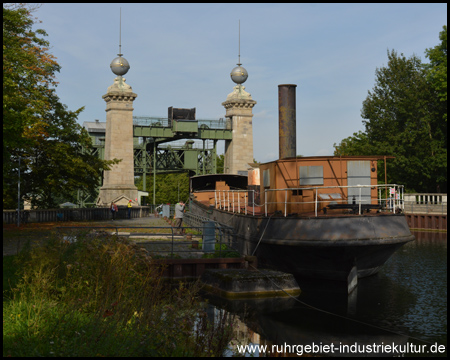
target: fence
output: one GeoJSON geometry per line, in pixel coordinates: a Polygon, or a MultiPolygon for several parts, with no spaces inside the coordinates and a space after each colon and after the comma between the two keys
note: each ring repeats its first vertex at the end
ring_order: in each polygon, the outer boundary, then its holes
{"type": "MultiPolygon", "coordinates": [[[[20,223],[26,223],[67,221],[78,221],[101,220],[111,220],[111,214],[109,208],[75,208],[73,209],[58,209],[20,210],[20,223]]],[[[147,206],[143,207],[131,207],[131,218],[139,218],[149,216],[153,211],[152,207],[147,206]]],[[[13,224],[17,223],[17,210],[3,210],[3,224],[13,224]]],[[[120,206],[115,215],[117,219],[126,219],[128,215],[128,208],[120,206]]]]}
{"type": "MultiPolygon", "coordinates": [[[[66,226],[62,227],[56,227],[56,231],[66,240],[70,242],[76,242],[78,236],[82,236],[93,230],[95,232],[99,230],[104,231],[112,235],[138,238],[142,240],[147,240],[151,241],[157,238],[164,238],[165,242],[159,241],[156,244],[170,244],[170,250],[162,250],[160,249],[156,252],[167,252],[171,254],[177,253],[192,252],[188,250],[181,250],[174,245],[186,244],[191,245],[193,240],[183,241],[176,237],[178,229],[171,226],[96,226],[89,227],[74,226],[66,226]],[[153,232],[158,229],[167,230],[166,232],[153,232]],[[124,229],[129,231],[119,231],[124,229]]],[[[218,251],[219,257],[222,257],[222,252],[228,251],[221,246],[225,245],[230,249],[237,251],[236,240],[236,236],[233,229],[229,227],[223,226],[217,222],[206,219],[201,226],[193,226],[189,225],[189,229],[196,231],[202,234],[203,244],[203,252],[216,252],[215,244],[219,244],[218,251]],[[210,244],[206,244],[209,240],[210,244]],[[210,229],[213,231],[208,231],[210,229]]]]}
{"type": "Polygon", "coordinates": [[[430,214],[428,213],[437,214],[447,214],[447,194],[433,193],[411,193],[404,195],[404,212],[410,214],[430,214]]]}
{"type": "Polygon", "coordinates": [[[234,228],[219,223],[202,216],[186,212],[183,219],[185,223],[189,225],[189,227],[193,228],[197,228],[201,229],[202,234],[206,223],[214,222],[214,232],[219,241],[220,244],[224,243],[231,248],[237,251],[238,247],[236,234],[234,228]]]}
{"type": "MultiPolygon", "coordinates": [[[[56,228],[63,240],[71,242],[77,242],[77,236],[85,236],[93,230],[103,230],[108,232],[112,235],[149,239],[147,241],[138,243],[154,255],[161,253],[168,253],[172,256],[177,254],[190,253],[216,253],[219,257],[209,258],[162,258],[158,259],[154,257],[153,262],[163,267],[163,277],[172,279],[189,278],[199,278],[205,270],[210,269],[244,268],[246,264],[246,258],[241,256],[237,257],[221,257],[231,251],[228,249],[224,249],[222,245],[226,245],[230,248],[235,237],[225,238],[220,224],[207,220],[202,226],[189,228],[203,233],[203,249],[199,249],[193,244],[198,245],[198,241],[175,239],[175,231],[178,229],[168,226],[163,227],[121,226],[79,227],[58,227],[56,228]],[[213,246],[208,248],[205,244],[208,240],[208,225],[214,224],[212,228],[217,230],[216,235],[213,239],[213,246]],[[126,232],[118,230],[140,230],[150,229],[152,231],[156,229],[168,230],[164,233],[136,232],[128,231],[126,232]],[[155,238],[159,238],[169,236],[170,241],[155,241],[155,238]],[[171,250],[165,250],[157,247],[163,245],[169,245],[171,250]],[[219,244],[219,249],[215,250],[215,243],[219,244]],[[186,249],[192,245],[192,249],[186,249]]],[[[197,218],[195,221],[201,220],[197,218]]]]}

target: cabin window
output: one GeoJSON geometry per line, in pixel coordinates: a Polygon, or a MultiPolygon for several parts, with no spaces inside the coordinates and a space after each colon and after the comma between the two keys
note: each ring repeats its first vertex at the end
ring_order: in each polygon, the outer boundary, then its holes
{"type": "Polygon", "coordinates": [[[292,190],[292,195],[295,196],[303,196],[303,190],[299,189],[294,189],[296,190],[292,190]]]}
{"type": "Polygon", "coordinates": [[[324,184],[323,179],[323,166],[299,166],[300,185],[322,185],[324,184]]]}
{"type": "Polygon", "coordinates": [[[263,171],[263,184],[265,188],[271,187],[270,186],[270,170],[268,169],[264,170],[263,171]]]}

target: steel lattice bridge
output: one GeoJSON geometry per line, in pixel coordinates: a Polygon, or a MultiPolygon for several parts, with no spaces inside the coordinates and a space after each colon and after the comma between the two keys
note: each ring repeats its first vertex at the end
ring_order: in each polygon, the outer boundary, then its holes
{"type": "MultiPolygon", "coordinates": [[[[195,108],[189,109],[179,109],[171,107],[168,110],[168,117],[133,116],[134,160],[134,175],[139,176],[165,172],[171,172],[188,171],[191,175],[210,174],[217,172],[217,140],[232,140],[231,120],[227,119],[195,119],[195,108]]],[[[97,121],[93,122],[86,122],[82,125],[87,129],[93,143],[95,151],[101,159],[104,159],[104,151],[106,123],[97,121]]]]}

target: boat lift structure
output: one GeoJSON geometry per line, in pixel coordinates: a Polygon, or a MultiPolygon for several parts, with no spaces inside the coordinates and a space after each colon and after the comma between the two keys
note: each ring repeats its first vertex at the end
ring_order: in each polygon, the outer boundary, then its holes
{"type": "MultiPolygon", "coordinates": [[[[150,175],[156,176],[157,173],[178,172],[188,172],[192,175],[217,174],[217,141],[222,140],[232,140],[232,132],[231,119],[195,119],[196,108],[187,109],[168,107],[168,117],[133,116],[134,176],[150,175]]],[[[106,122],[96,121],[92,122],[84,122],[83,126],[88,132],[91,138],[95,154],[104,160],[106,122]]],[[[79,193],[79,202],[88,203],[89,199],[79,193]]],[[[144,176],[144,191],[146,191],[146,177],[144,176]]]]}

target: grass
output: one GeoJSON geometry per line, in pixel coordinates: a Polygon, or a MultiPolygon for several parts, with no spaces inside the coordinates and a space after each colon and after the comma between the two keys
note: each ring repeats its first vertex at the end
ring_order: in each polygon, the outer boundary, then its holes
{"type": "MultiPolygon", "coordinates": [[[[240,253],[225,244],[215,243],[215,251],[212,253],[206,253],[202,255],[202,258],[237,258],[241,257],[240,253]]],[[[199,241],[199,244],[198,246],[201,250],[202,246],[202,241],[199,241]]]]}
{"type": "Polygon", "coordinates": [[[87,230],[83,233],[78,233],[76,242],[63,241],[55,235],[45,240],[41,246],[27,246],[18,256],[5,256],[3,263],[3,356],[221,356],[232,337],[231,319],[225,315],[213,323],[208,320],[199,295],[199,283],[168,286],[161,278],[162,269],[153,265],[147,253],[123,238],[101,234],[94,235],[87,230]]]}

